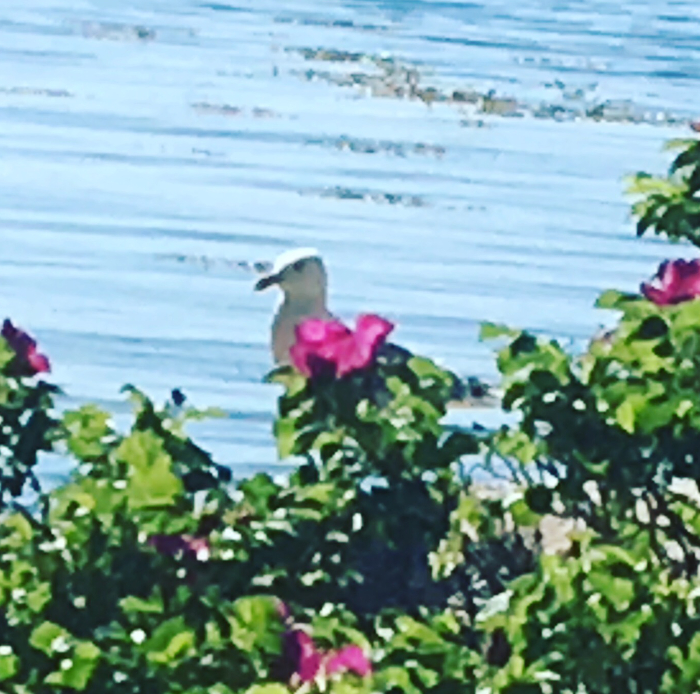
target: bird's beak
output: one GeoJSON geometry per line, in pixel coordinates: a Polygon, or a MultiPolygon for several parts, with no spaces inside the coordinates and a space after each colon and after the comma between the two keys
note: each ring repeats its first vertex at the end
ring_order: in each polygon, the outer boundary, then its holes
{"type": "Polygon", "coordinates": [[[278,284],[281,278],[279,274],[275,274],[273,275],[268,275],[263,277],[256,283],[255,287],[255,291],[261,291],[273,285],[278,284]]]}

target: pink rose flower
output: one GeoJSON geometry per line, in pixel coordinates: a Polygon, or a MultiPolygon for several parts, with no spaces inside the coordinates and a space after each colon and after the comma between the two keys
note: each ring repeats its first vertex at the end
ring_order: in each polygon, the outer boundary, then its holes
{"type": "Polygon", "coordinates": [[[649,283],[642,283],[641,288],[642,294],[649,300],[660,306],[676,304],[696,298],[700,295],[700,258],[689,261],[680,259],[673,261],[667,261],[661,264],[654,279],[649,283]]]}
{"type": "Polygon", "coordinates": [[[18,376],[32,376],[50,371],[50,362],[46,356],[38,352],[36,341],[25,332],[14,326],[9,319],[5,319],[0,333],[16,356],[13,362],[12,367],[18,376]]]}
{"type": "Polygon", "coordinates": [[[336,651],[324,651],[318,648],[313,639],[307,632],[298,627],[291,626],[284,634],[283,652],[284,670],[291,679],[292,683],[297,682],[303,684],[310,683],[344,673],[351,672],[361,677],[369,676],[372,672],[371,662],[362,649],[356,645],[348,645],[336,651]]]}
{"type": "Polygon", "coordinates": [[[358,370],[366,368],[374,361],[377,351],[394,327],[392,323],[376,315],[363,315],[358,318],[355,332],[338,321],[325,321],[318,319],[308,319],[296,327],[296,342],[290,351],[294,366],[306,377],[313,377],[330,370],[338,378],[358,370]]]}

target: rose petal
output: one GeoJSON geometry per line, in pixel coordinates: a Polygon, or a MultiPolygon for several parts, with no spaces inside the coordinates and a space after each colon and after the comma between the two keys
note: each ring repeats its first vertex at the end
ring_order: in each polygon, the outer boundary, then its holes
{"type": "Polygon", "coordinates": [[[394,326],[392,323],[381,317],[376,315],[361,315],[357,321],[357,328],[355,332],[356,348],[356,368],[366,368],[375,357],[377,349],[385,340],[388,334],[393,330],[394,326]]]}
{"type": "Polygon", "coordinates": [[[358,318],[357,323],[356,334],[361,344],[371,345],[373,347],[377,345],[391,333],[395,326],[389,321],[379,316],[378,315],[362,315],[358,318]]]}
{"type": "Polygon", "coordinates": [[[27,362],[34,374],[43,373],[47,373],[51,371],[49,359],[44,355],[34,351],[33,351],[28,355],[27,362]]]}
{"type": "Polygon", "coordinates": [[[320,319],[307,319],[295,327],[295,333],[297,342],[316,343],[320,343],[325,339],[327,332],[327,322],[320,319]]]}
{"type": "Polygon", "coordinates": [[[303,375],[308,378],[313,374],[308,359],[311,351],[307,343],[301,342],[296,342],[290,349],[290,356],[293,366],[303,375]]]}
{"type": "Polygon", "coordinates": [[[674,304],[700,297],[700,260],[696,259],[689,261],[679,259],[672,261],[665,261],[660,265],[655,277],[650,283],[643,283],[640,288],[643,295],[648,299],[661,306],[674,304]]]}
{"type": "Polygon", "coordinates": [[[341,377],[350,373],[357,369],[366,365],[358,346],[356,336],[352,335],[344,341],[336,346],[336,362],[337,374],[341,377]]]}
{"type": "Polygon", "coordinates": [[[5,319],[2,330],[2,337],[5,338],[11,348],[19,356],[23,358],[28,351],[37,347],[36,342],[26,333],[13,325],[9,319],[5,319]]]}
{"type": "Polygon", "coordinates": [[[300,679],[303,683],[313,682],[320,670],[322,661],[322,655],[317,649],[311,637],[305,632],[299,629],[294,629],[286,632],[284,643],[285,657],[291,660],[294,672],[300,679]]]}
{"type": "Polygon", "coordinates": [[[693,260],[685,265],[683,272],[683,284],[682,288],[685,294],[690,298],[694,298],[700,296],[700,260],[693,260]]]}
{"type": "Polygon", "coordinates": [[[672,303],[671,296],[668,291],[654,287],[651,283],[643,283],[641,286],[641,292],[645,298],[660,306],[668,305],[672,303]]]}
{"type": "Polygon", "coordinates": [[[341,673],[347,671],[353,672],[362,677],[369,675],[372,671],[372,667],[370,661],[361,648],[356,645],[349,645],[336,652],[330,654],[325,665],[325,671],[329,676],[337,673],[341,673]]]}
{"type": "Polygon", "coordinates": [[[310,318],[297,325],[295,329],[296,341],[316,344],[321,344],[330,339],[335,339],[340,336],[351,333],[348,328],[338,321],[327,321],[320,319],[310,318]]]}

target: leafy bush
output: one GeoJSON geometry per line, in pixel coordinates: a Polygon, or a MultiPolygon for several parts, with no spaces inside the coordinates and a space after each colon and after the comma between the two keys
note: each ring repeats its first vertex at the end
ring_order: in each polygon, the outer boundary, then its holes
{"type": "MultiPolygon", "coordinates": [[[[240,481],[187,436],[187,422],[222,413],[193,409],[179,390],[160,408],[134,386],[124,389],[135,407],[128,430],[116,430],[108,413],[90,404],[57,417],[52,399],[57,389],[42,380],[50,366],[32,338],[6,321],[0,342],[0,690],[15,694],[39,694],[58,690],[129,694],[283,694],[291,690],[367,694],[535,693],[698,692],[700,677],[700,580],[700,457],[700,260],[666,262],[636,296],[606,291],[597,305],[620,315],[614,329],[593,339],[582,353],[570,354],[556,341],[485,323],[481,336],[499,341],[504,409],[517,414],[515,426],[465,431],[442,422],[456,385],[450,372],[385,341],[394,326],[378,316],[361,316],[355,329],[314,320],[300,327],[292,366],[274,370],[267,379],[281,387],[275,433],[280,454],[298,463],[284,482],[263,473],[240,481]],[[75,462],[69,480],[50,490],[41,489],[34,471],[39,452],[54,450],[75,462]],[[495,486],[472,481],[468,466],[475,461],[502,482],[495,486]],[[27,508],[18,501],[28,484],[41,503],[27,508]]],[[[668,179],[637,178],[639,228],[696,242],[698,141],[686,141],[668,179]]]]}
{"type": "Polygon", "coordinates": [[[637,233],[640,237],[649,230],[666,237],[673,241],[686,239],[696,246],[700,246],[700,139],[671,140],[666,147],[672,151],[680,151],[669,168],[668,176],[653,176],[647,173],[639,173],[629,179],[628,191],[640,198],[633,206],[633,212],[638,219],[637,233]]]}
{"type": "Polygon", "coordinates": [[[39,451],[50,450],[55,423],[52,414],[52,396],[57,390],[42,380],[37,381],[36,376],[50,370],[48,359],[37,351],[36,343],[25,333],[14,326],[8,319],[4,321],[0,341],[0,510],[6,506],[10,499],[21,496],[28,481],[35,492],[39,492],[39,484],[34,471],[39,451]]]}

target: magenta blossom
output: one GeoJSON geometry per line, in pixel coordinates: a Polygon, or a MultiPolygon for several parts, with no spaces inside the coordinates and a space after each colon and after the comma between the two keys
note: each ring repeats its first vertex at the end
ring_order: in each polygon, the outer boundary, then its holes
{"type": "Polygon", "coordinates": [[[148,544],[155,548],[157,552],[170,556],[175,556],[181,554],[202,561],[207,561],[211,555],[211,548],[207,539],[205,538],[174,534],[175,535],[158,534],[149,537],[148,544]]]}
{"type": "Polygon", "coordinates": [[[304,631],[295,628],[287,631],[284,636],[284,658],[291,667],[292,671],[292,677],[299,680],[303,683],[313,682],[321,674],[323,663],[323,655],[317,648],[311,636],[304,631]]]}
{"type": "Polygon", "coordinates": [[[330,370],[338,378],[358,370],[366,368],[372,363],[378,350],[394,327],[392,323],[377,315],[363,315],[358,318],[354,332],[337,320],[329,321],[318,319],[308,319],[296,327],[296,342],[290,351],[293,364],[305,377],[313,377],[330,370]]]}
{"type": "Polygon", "coordinates": [[[29,377],[50,371],[50,362],[46,356],[38,352],[36,341],[25,332],[13,325],[10,319],[5,319],[0,335],[5,339],[9,347],[16,355],[12,365],[16,375],[29,377]]]}
{"type": "Polygon", "coordinates": [[[291,680],[304,684],[326,679],[334,675],[352,672],[364,678],[372,673],[372,667],[369,659],[360,647],[356,645],[348,645],[336,651],[323,651],[317,647],[311,636],[305,631],[296,626],[285,631],[283,657],[287,672],[291,672],[291,680]]]}
{"type": "Polygon", "coordinates": [[[689,261],[680,259],[673,261],[666,261],[661,264],[654,279],[649,283],[642,283],[641,288],[642,294],[651,301],[660,306],[676,304],[696,298],[700,296],[700,258],[689,261]]]}
{"type": "Polygon", "coordinates": [[[352,672],[362,677],[370,675],[372,671],[371,663],[361,648],[356,645],[348,645],[337,651],[329,653],[325,663],[326,673],[330,676],[336,673],[342,673],[347,671],[352,672]]]}

